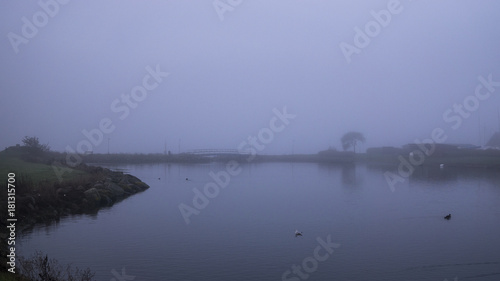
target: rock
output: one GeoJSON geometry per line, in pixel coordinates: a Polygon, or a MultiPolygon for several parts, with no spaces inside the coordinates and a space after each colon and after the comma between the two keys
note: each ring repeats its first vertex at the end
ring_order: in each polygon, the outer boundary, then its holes
{"type": "Polygon", "coordinates": [[[133,183],[141,189],[139,190],[145,190],[149,188],[150,186],[145,183],[141,181],[140,181],[133,183]]]}
{"type": "Polygon", "coordinates": [[[111,192],[111,194],[117,197],[119,197],[123,196],[124,192],[124,190],[118,185],[114,183],[109,183],[105,185],[104,189],[110,192],[111,192]]]}
{"type": "Polygon", "coordinates": [[[130,194],[133,194],[139,192],[140,190],[136,185],[132,184],[128,183],[130,184],[123,185],[119,185],[124,189],[124,191],[130,194]]]}
{"type": "Polygon", "coordinates": [[[101,205],[109,206],[112,205],[113,201],[107,196],[106,195],[102,195],[101,198],[101,205]]]}
{"type": "Polygon", "coordinates": [[[121,184],[129,184],[129,182],[127,178],[126,177],[122,177],[119,181],[118,183],[121,184]]]}
{"type": "Polygon", "coordinates": [[[91,205],[96,205],[101,201],[101,197],[98,190],[95,188],[90,188],[90,189],[84,192],[85,197],[91,205]]]}
{"type": "Polygon", "coordinates": [[[124,175],[130,183],[140,182],[142,181],[138,178],[129,174],[125,174],[127,175],[124,175]]]}
{"type": "MultiPolygon", "coordinates": [[[[19,194],[16,199],[16,202],[19,206],[19,216],[23,218],[23,224],[28,225],[33,225],[37,223],[48,222],[56,220],[67,215],[77,213],[96,214],[100,207],[109,206],[122,199],[136,193],[146,190],[149,186],[136,177],[122,172],[116,172],[103,168],[95,168],[96,173],[94,177],[80,181],[78,186],[72,186],[60,184],[52,185],[55,191],[56,197],[47,197],[45,193],[41,195],[36,193],[23,195],[19,194]]],[[[92,170],[88,166],[87,171],[92,170]]]]}

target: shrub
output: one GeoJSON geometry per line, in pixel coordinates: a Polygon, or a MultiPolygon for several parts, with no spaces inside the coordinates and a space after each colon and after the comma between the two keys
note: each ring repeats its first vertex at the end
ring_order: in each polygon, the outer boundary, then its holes
{"type": "Polygon", "coordinates": [[[32,281],[92,281],[95,274],[91,272],[89,268],[82,270],[77,267],[74,268],[70,265],[62,266],[56,259],[50,259],[40,251],[36,251],[30,258],[19,257],[20,270],[20,274],[32,281]]]}

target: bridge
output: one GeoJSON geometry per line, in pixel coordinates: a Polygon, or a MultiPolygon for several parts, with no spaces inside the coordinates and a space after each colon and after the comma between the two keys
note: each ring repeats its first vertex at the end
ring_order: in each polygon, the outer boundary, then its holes
{"type": "Polygon", "coordinates": [[[244,156],[249,155],[252,153],[249,151],[241,151],[234,149],[194,149],[196,150],[191,150],[184,153],[194,155],[205,157],[211,157],[230,156],[235,156],[233,155],[244,156]]]}

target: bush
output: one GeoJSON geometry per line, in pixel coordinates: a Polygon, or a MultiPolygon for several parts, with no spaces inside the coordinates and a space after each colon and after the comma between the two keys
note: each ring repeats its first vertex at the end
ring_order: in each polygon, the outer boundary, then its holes
{"type": "Polygon", "coordinates": [[[58,261],[54,259],[50,259],[40,251],[36,251],[31,258],[19,257],[20,270],[20,274],[32,281],[92,281],[95,274],[91,272],[89,268],[81,270],[77,267],[74,268],[70,265],[64,266],[58,263],[58,261]]]}
{"type": "Polygon", "coordinates": [[[46,152],[50,150],[50,146],[49,148],[48,144],[41,144],[38,138],[39,137],[33,137],[25,136],[22,140],[24,147],[28,148],[30,152],[35,153],[46,152]]]}

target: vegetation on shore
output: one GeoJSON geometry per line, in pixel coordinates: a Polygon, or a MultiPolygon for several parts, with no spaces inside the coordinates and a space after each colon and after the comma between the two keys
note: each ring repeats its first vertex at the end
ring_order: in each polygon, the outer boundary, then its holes
{"type": "Polygon", "coordinates": [[[169,153],[160,154],[90,154],[83,157],[84,161],[88,163],[156,163],[160,162],[171,163],[199,163],[228,161],[232,160],[243,163],[248,162],[258,163],[263,162],[307,162],[344,164],[365,163],[382,166],[398,166],[401,162],[408,161],[415,166],[438,166],[443,165],[461,167],[500,168],[500,149],[478,149],[480,147],[434,143],[407,144],[400,148],[396,147],[380,147],[368,148],[365,153],[356,153],[356,148],[359,143],[364,143],[366,140],[363,134],[354,130],[343,135],[340,142],[344,151],[338,151],[331,147],[316,154],[261,155],[240,153],[239,151],[213,150],[203,153],[198,152],[173,154],[169,153]]]}
{"type": "Polygon", "coordinates": [[[355,154],[352,152],[325,151],[317,154],[299,154],[277,155],[265,155],[259,154],[255,155],[247,154],[237,154],[239,153],[229,154],[228,153],[207,155],[186,153],[172,155],[156,154],[96,154],[86,155],[82,158],[85,163],[93,164],[108,163],[106,164],[117,163],[131,163],[135,164],[154,163],[179,163],[183,164],[216,162],[235,161],[242,163],[279,162],[325,162],[350,163],[355,160],[355,154]]]}
{"type": "Polygon", "coordinates": [[[81,269],[70,264],[64,265],[59,263],[57,260],[48,258],[48,256],[37,250],[31,257],[19,257],[18,260],[20,267],[14,274],[9,272],[0,272],[0,280],[5,281],[45,281],[49,280],[54,281],[92,281],[95,274],[89,269],[91,268],[81,269]]]}
{"type": "MultiPolygon", "coordinates": [[[[12,146],[0,152],[0,177],[4,178],[9,173],[15,173],[16,199],[16,213],[21,231],[38,223],[50,223],[68,215],[77,214],[94,213],[103,207],[109,206],[130,195],[143,191],[149,187],[137,178],[127,174],[89,165],[91,163],[204,163],[216,161],[237,161],[241,163],[282,162],[303,162],[349,164],[358,163],[367,163],[371,165],[396,167],[404,161],[408,161],[415,166],[444,166],[488,168],[500,169],[500,150],[492,149],[462,148],[456,145],[436,144],[409,144],[400,148],[392,147],[369,148],[365,153],[354,153],[356,144],[364,141],[364,137],[358,133],[352,133],[342,139],[343,152],[331,148],[314,154],[257,155],[235,153],[207,154],[182,153],[178,154],[96,154],[81,155],[84,163],[74,167],[66,164],[67,154],[50,151],[48,145],[41,145],[36,137],[26,137],[23,141],[24,145],[12,146]],[[346,151],[350,147],[354,151],[346,151]]],[[[71,269],[67,267],[67,271],[55,261],[37,252],[33,257],[20,259],[22,266],[28,269],[23,276],[0,272],[0,280],[38,280],[34,277],[55,276],[52,280],[92,280],[92,273],[88,270],[71,269]]],[[[0,268],[5,268],[6,247],[1,247],[0,268]]],[[[6,212],[0,212],[0,227],[5,228],[6,212]]],[[[0,205],[5,206],[7,201],[6,193],[2,192],[0,196],[0,205]]],[[[0,188],[5,189],[7,180],[1,179],[0,188]]],[[[7,237],[0,232],[2,241],[7,237]]]]}
{"type": "MultiPolygon", "coordinates": [[[[109,206],[133,194],[146,190],[149,186],[134,176],[99,167],[89,166],[83,163],[74,167],[65,164],[64,154],[49,151],[48,145],[40,145],[37,138],[26,137],[23,141],[24,145],[12,146],[0,152],[0,189],[4,190],[0,196],[0,206],[7,206],[7,177],[9,173],[14,174],[15,200],[16,236],[20,235],[27,229],[38,223],[49,224],[65,216],[77,214],[92,214],[97,212],[100,208],[109,206]]],[[[7,244],[0,246],[0,280],[79,280],[83,281],[92,279],[93,274],[88,270],[73,269],[69,266],[64,266],[38,252],[33,257],[27,258],[19,257],[18,261],[22,269],[22,274],[14,274],[6,272],[7,244]]],[[[0,213],[0,227],[6,230],[7,214],[6,209],[0,213]]],[[[0,232],[0,240],[7,241],[6,233],[0,232]]]]}
{"type": "Polygon", "coordinates": [[[154,154],[97,154],[87,155],[83,157],[84,162],[97,164],[102,163],[133,163],[137,164],[148,163],[181,163],[185,164],[194,163],[223,162],[234,160],[241,163],[282,162],[303,162],[340,164],[359,163],[365,163],[375,166],[397,166],[401,161],[401,157],[410,162],[410,153],[412,153],[412,161],[417,162],[419,166],[438,166],[442,164],[449,166],[466,167],[477,167],[500,168],[500,150],[492,149],[483,150],[479,149],[462,149],[449,145],[436,145],[435,149],[430,153],[426,153],[418,148],[413,148],[409,145],[401,148],[391,147],[370,148],[364,153],[355,153],[352,151],[338,151],[334,149],[329,149],[321,151],[316,154],[261,155],[233,154],[207,155],[199,155],[184,153],[174,155],[154,154]]]}
{"type": "MultiPolygon", "coordinates": [[[[110,206],[114,203],[130,195],[147,189],[149,186],[134,176],[100,167],[91,166],[84,164],[73,167],[64,164],[59,160],[54,160],[55,153],[46,152],[38,155],[34,155],[22,146],[14,146],[0,152],[0,175],[5,178],[8,173],[15,173],[16,209],[16,215],[20,224],[26,226],[58,219],[63,216],[72,214],[89,213],[94,213],[101,207],[110,206]],[[64,168],[65,173],[57,173],[64,168]]],[[[6,189],[6,180],[2,180],[0,186],[6,189]]],[[[2,193],[0,201],[6,201],[6,194],[2,193]]],[[[5,216],[5,212],[1,212],[0,216],[5,216]]]]}
{"type": "Polygon", "coordinates": [[[357,161],[364,162],[374,165],[397,165],[404,161],[408,161],[415,166],[440,166],[441,164],[448,167],[495,168],[500,168],[500,150],[494,149],[462,148],[456,145],[440,144],[409,144],[400,148],[392,147],[369,148],[365,153],[357,156],[357,161]]]}

